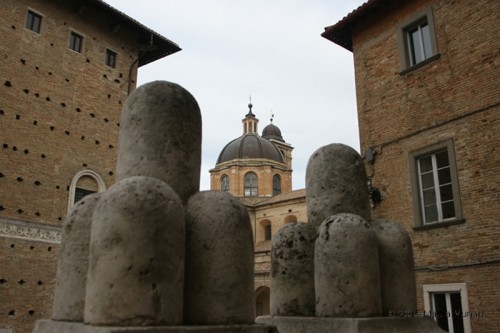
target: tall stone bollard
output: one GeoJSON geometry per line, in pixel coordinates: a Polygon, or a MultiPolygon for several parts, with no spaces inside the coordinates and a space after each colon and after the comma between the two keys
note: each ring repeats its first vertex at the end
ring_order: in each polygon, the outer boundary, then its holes
{"type": "Polygon", "coordinates": [[[206,191],[197,193],[189,199],[186,209],[186,247],[185,298],[184,317],[187,325],[252,324],[254,319],[253,308],[253,247],[252,232],[249,217],[245,206],[237,199],[227,192],[212,192],[206,191]]]}
{"type": "Polygon", "coordinates": [[[378,239],[379,252],[379,259],[381,286],[383,315],[388,315],[396,313],[416,313],[416,285],[414,269],[414,263],[412,247],[410,238],[404,227],[397,223],[392,221],[382,220],[376,220],[372,222],[373,229],[378,239]]]}
{"type": "Polygon", "coordinates": [[[92,225],[89,270],[87,285],[85,311],[85,322],[90,325],[143,326],[169,325],[182,323],[185,230],[184,225],[184,210],[180,199],[170,186],[153,177],[134,176],[121,181],[109,188],[102,196],[94,212],[92,225]]]}
{"type": "Polygon", "coordinates": [[[381,301],[377,238],[369,223],[360,216],[347,213],[332,215],[321,224],[318,237],[316,241],[314,258],[315,272],[316,313],[318,317],[366,317],[380,316],[382,312],[382,305],[381,301]]]}
{"type": "Polygon", "coordinates": [[[366,173],[363,161],[358,153],[350,147],[342,144],[331,144],[320,148],[313,153],[308,162],[306,173],[306,198],[308,221],[318,228],[324,220],[332,215],[340,213],[349,213],[356,214],[368,221],[370,220],[370,207],[366,173]]]}
{"type": "Polygon", "coordinates": [[[82,199],[72,207],[64,223],[62,231],[62,242],[56,277],[56,282],[52,317],[54,320],[83,322],[84,316],[85,297],[89,256],[89,248],[92,217],[94,210],[102,193],[96,193],[87,196],[82,199]]]}
{"type": "Polygon", "coordinates": [[[119,150],[117,162],[116,177],[117,181],[133,176],[148,176],[157,178],[169,184],[177,193],[184,204],[191,195],[199,191],[201,156],[201,115],[197,102],[189,92],[177,84],[164,81],[156,81],[140,86],[127,99],[120,119],[119,150]]]}
{"type": "Polygon", "coordinates": [[[271,253],[271,292],[270,299],[271,315],[276,316],[314,316],[315,312],[314,267],[314,247],[316,236],[316,229],[313,225],[306,223],[295,223],[297,222],[286,225],[273,235],[271,253]]]}

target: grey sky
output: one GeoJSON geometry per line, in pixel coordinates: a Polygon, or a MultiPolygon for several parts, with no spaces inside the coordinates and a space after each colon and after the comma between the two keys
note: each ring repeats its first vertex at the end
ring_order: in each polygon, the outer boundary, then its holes
{"type": "Polygon", "coordinates": [[[214,167],[218,154],[227,143],[243,134],[241,121],[248,110],[249,96],[252,96],[253,112],[259,120],[259,134],[274,113],[274,124],[280,127],[285,141],[293,145],[293,189],[303,188],[307,162],[311,154],[318,148],[329,143],[338,142],[349,145],[359,151],[359,145],[353,63],[351,53],[320,36],[326,26],[332,25],[363,3],[362,0],[199,0],[104,0],[109,4],[178,44],[184,50],[141,68],[138,79],[138,85],[157,80],[165,80],[178,83],[191,92],[196,99],[202,112],[203,128],[201,190],[207,190],[210,186],[209,169],[214,167]]]}

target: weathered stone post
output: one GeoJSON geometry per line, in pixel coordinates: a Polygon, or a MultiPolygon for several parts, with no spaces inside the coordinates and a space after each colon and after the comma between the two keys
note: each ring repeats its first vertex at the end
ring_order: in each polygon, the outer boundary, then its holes
{"type": "Polygon", "coordinates": [[[358,215],[344,213],[334,215],[324,221],[320,227],[319,235],[316,241],[315,254],[316,315],[320,317],[365,317],[378,316],[382,314],[378,260],[377,238],[369,223],[358,215]]]}
{"type": "Polygon", "coordinates": [[[271,315],[278,316],[314,316],[315,312],[314,269],[314,247],[316,236],[316,229],[312,224],[295,222],[286,225],[273,235],[271,253],[271,283],[270,305],[271,315]]]}
{"type": "Polygon", "coordinates": [[[186,249],[185,298],[184,315],[186,324],[204,325],[229,324],[250,324],[254,322],[253,299],[253,248],[252,231],[248,214],[245,206],[239,200],[228,193],[204,191],[194,195],[189,199],[186,209],[186,249]]]}
{"type": "Polygon", "coordinates": [[[370,221],[370,211],[369,196],[367,186],[367,177],[363,161],[358,153],[350,147],[342,144],[331,144],[320,148],[313,153],[308,162],[306,173],[306,198],[308,221],[318,228],[324,220],[332,215],[339,213],[350,213],[358,215],[367,221],[370,221]]]}
{"type": "Polygon", "coordinates": [[[117,181],[133,176],[148,176],[157,178],[170,185],[185,204],[188,198],[199,190],[201,159],[201,114],[197,102],[189,92],[177,84],[164,81],[155,81],[138,87],[127,99],[120,120],[119,145],[116,174],[117,181]]]}
{"type": "Polygon", "coordinates": [[[62,242],[57,271],[52,317],[54,320],[83,322],[84,316],[85,297],[86,289],[89,254],[90,235],[92,218],[95,207],[102,193],[96,193],[87,196],[82,199],[72,207],[64,223],[62,231],[62,242]]]}
{"type": "Polygon", "coordinates": [[[413,254],[411,240],[403,226],[396,222],[384,220],[374,220],[372,223],[373,229],[378,239],[378,247],[381,287],[383,314],[387,316],[391,313],[406,313],[410,314],[416,312],[416,286],[413,254]]]}
{"type": "Polygon", "coordinates": [[[185,241],[184,210],[180,199],[170,186],[153,177],[135,176],[123,180],[110,187],[102,196],[95,210],[92,226],[89,270],[86,295],[85,322],[92,325],[136,326],[150,326],[182,323],[183,284],[184,278],[184,247],[185,241]]]}
{"type": "Polygon", "coordinates": [[[93,325],[141,325],[181,324],[183,317],[184,256],[185,248],[185,218],[183,205],[191,195],[198,192],[201,161],[201,114],[198,106],[191,94],[177,84],[164,81],[155,81],[139,87],[128,97],[121,115],[117,167],[117,183],[104,194],[94,214],[91,241],[90,265],[85,315],[85,321],[93,325]]]}

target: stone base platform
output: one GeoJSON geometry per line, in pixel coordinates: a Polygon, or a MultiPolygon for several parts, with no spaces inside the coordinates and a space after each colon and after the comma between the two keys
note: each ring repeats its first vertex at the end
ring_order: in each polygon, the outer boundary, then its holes
{"type": "Polygon", "coordinates": [[[37,320],[33,333],[270,333],[275,332],[272,327],[264,324],[246,325],[222,325],[178,326],[137,327],[98,326],[91,326],[76,322],[68,322],[48,320],[37,320]]]}
{"type": "Polygon", "coordinates": [[[256,323],[277,327],[278,333],[445,333],[437,325],[433,319],[429,317],[417,318],[384,317],[364,318],[332,318],[310,317],[293,317],[271,316],[261,316],[256,318],[256,323]]]}

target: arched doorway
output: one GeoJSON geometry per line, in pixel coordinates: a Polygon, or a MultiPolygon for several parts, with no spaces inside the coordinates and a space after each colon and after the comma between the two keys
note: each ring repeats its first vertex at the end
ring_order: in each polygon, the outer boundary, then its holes
{"type": "Polygon", "coordinates": [[[256,316],[270,315],[270,288],[266,286],[260,286],[255,292],[255,312],[256,316]]]}

